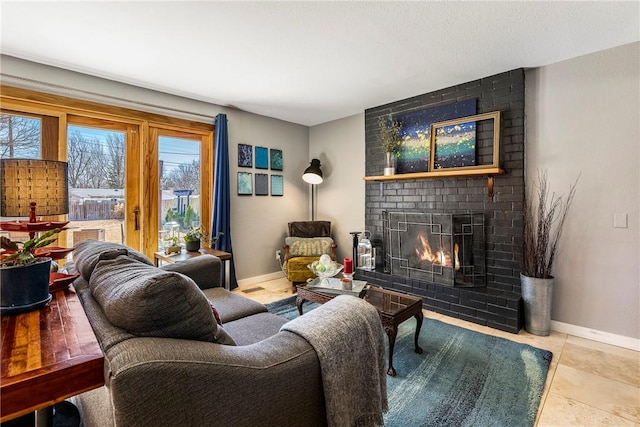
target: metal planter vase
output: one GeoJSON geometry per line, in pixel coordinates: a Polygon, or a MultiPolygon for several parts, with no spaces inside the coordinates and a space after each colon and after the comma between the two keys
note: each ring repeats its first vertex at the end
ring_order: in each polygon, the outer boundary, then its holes
{"type": "Polygon", "coordinates": [[[391,152],[386,152],[386,162],[384,170],[384,176],[390,176],[395,174],[395,169],[394,154],[391,152]]]}
{"type": "Polygon", "coordinates": [[[521,290],[524,303],[525,329],[529,333],[540,336],[549,336],[551,328],[551,314],[553,287],[554,277],[545,279],[530,277],[521,274],[521,290]]]}
{"type": "Polygon", "coordinates": [[[49,291],[49,276],[52,259],[47,257],[40,257],[35,263],[23,266],[16,266],[0,268],[0,314],[16,314],[30,311],[45,306],[51,301],[52,297],[49,291]]]}

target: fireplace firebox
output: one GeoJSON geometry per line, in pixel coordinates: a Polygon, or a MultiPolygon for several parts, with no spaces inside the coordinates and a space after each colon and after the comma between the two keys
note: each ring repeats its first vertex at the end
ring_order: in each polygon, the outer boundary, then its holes
{"type": "Polygon", "coordinates": [[[484,213],[452,214],[383,211],[383,247],[385,272],[394,275],[417,279],[452,287],[486,287],[486,273],[484,219],[484,213]]]}

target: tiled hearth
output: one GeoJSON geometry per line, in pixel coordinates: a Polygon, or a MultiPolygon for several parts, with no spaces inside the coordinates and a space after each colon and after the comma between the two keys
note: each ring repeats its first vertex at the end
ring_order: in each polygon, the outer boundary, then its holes
{"type": "Polygon", "coordinates": [[[365,111],[366,158],[366,176],[382,175],[386,160],[378,135],[378,118],[390,114],[395,117],[409,114],[422,110],[475,100],[477,114],[501,111],[500,138],[500,166],[506,173],[494,177],[493,196],[489,195],[486,176],[469,177],[423,178],[366,182],[366,202],[365,219],[366,229],[370,231],[372,242],[383,242],[385,212],[406,212],[452,214],[469,214],[482,213],[485,219],[486,251],[486,287],[472,288],[443,286],[429,281],[385,273],[381,261],[374,272],[359,273],[368,281],[374,284],[411,293],[423,297],[425,309],[511,332],[517,332],[523,327],[523,318],[519,275],[520,269],[519,257],[523,230],[522,213],[524,197],[524,121],[525,89],[524,70],[519,69],[373,108],[365,111]]]}

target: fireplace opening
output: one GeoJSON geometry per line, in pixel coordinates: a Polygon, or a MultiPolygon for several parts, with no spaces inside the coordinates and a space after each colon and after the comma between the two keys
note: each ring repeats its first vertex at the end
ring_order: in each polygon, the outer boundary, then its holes
{"type": "Polygon", "coordinates": [[[455,214],[401,212],[383,211],[383,235],[384,269],[390,274],[423,280],[448,286],[465,287],[486,287],[486,273],[484,219],[484,213],[455,214]]]}

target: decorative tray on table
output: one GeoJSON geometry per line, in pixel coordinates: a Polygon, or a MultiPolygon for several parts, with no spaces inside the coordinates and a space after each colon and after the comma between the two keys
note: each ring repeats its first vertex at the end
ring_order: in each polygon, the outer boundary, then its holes
{"type": "Polygon", "coordinates": [[[327,278],[319,277],[308,283],[307,288],[319,292],[331,294],[341,294],[352,295],[360,297],[362,293],[366,291],[367,281],[353,280],[351,284],[351,289],[345,288],[341,279],[337,278],[327,278]]]}
{"type": "Polygon", "coordinates": [[[80,274],[68,274],[59,272],[50,273],[49,280],[49,291],[53,292],[61,290],[68,288],[71,284],[80,274]]]}
{"type": "Polygon", "coordinates": [[[34,256],[39,257],[50,257],[55,260],[64,259],[69,253],[73,251],[73,248],[53,247],[47,246],[40,248],[34,250],[34,256]]]}
{"type": "Polygon", "coordinates": [[[34,222],[12,221],[2,221],[0,224],[0,229],[7,231],[35,232],[42,231],[47,231],[52,230],[58,228],[62,228],[66,226],[70,221],[46,221],[34,222]]]}

